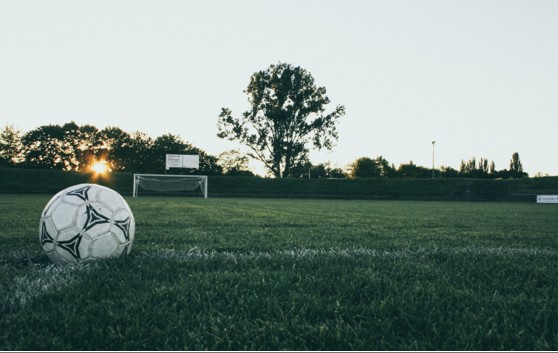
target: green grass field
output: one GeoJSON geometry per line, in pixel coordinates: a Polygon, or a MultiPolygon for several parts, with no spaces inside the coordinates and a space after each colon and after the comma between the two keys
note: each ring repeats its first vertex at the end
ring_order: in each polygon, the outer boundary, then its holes
{"type": "Polygon", "coordinates": [[[0,350],[512,350],[558,350],[558,206],[527,203],[471,203],[449,202],[185,198],[173,197],[127,198],[136,218],[136,239],[130,257],[55,268],[41,251],[38,240],[38,217],[51,195],[0,195],[0,350]]]}

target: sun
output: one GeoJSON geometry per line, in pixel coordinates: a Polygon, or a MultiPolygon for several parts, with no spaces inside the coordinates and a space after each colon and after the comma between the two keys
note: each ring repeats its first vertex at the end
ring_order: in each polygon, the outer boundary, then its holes
{"type": "Polygon", "coordinates": [[[107,166],[106,161],[102,160],[101,160],[93,163],[90,168],[93,171],[97,174],[105,174],[110,171],[109,167],[107,166]]]}

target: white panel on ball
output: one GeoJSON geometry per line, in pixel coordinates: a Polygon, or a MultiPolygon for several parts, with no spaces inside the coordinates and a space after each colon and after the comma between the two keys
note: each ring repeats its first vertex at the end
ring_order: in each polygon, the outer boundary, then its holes
{"type": "Polygon", "coordinates": [[[58,264],[89,261],[128,254],[131,249],[135,236],[135,222],[133,214],[129,206],[122,196],[112,189],[96,184],[80,184],[65,189],[55,195],[46,205],[41,216],[39,228],[39,239],[41,247],[53,263],[58,264]]]}

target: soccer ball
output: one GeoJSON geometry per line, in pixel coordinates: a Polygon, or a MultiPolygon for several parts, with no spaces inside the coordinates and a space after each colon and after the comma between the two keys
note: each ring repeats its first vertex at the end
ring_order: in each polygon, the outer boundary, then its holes
{"type": "Polygon", "coordinates": [[[42,249],[53,263],[58,265],[67,263],[92,261],[101,258],[116,257],[129,254],[134,240],[135,222],[131,209],[121,195],[112,189],[94,184],[79,184],[65,189],[56,194],[46,205],[41,215],[39,229],[39,238],[42,249]]]}

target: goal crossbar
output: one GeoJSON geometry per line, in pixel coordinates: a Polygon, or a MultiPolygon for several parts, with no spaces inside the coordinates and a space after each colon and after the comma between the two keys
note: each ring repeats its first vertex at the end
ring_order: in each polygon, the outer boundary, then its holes
{"type": "Polygon", "coordinates": [[[139,188],[148,190],[164,192],[175,191],[190,191],[199,188],[203,194],[204,198],[208,198],[208,180],[207,176],[201,175],[179,175],[157,174],[134,174],[133,187],[133,197],[137,197],[139,188]]]}

